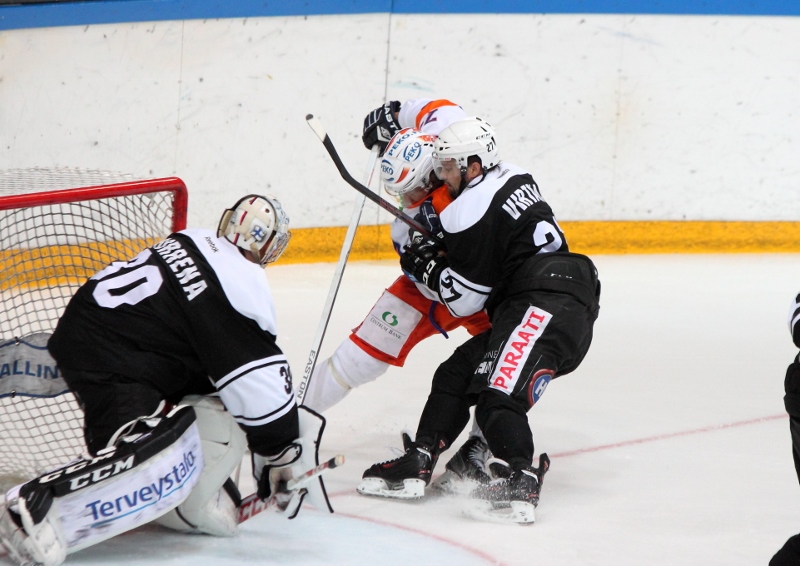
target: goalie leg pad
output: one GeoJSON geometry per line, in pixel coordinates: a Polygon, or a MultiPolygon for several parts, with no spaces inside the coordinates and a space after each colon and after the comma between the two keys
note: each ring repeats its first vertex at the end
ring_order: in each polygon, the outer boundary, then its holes
{"type": "Polygon", "coordinates": [[[187,396],[180,403],[194,407],[202,446],[204,469],[191,493],[179,506],[156,520],[157,524],[182,532],[207,534],[217,536],[232,536],[236,534],[238,523],[238,507],[241,498],[230,476],[241,462],[246,449],[246,436],[218,398],[202,396],[187,396]]]}
{"type": "Polygon", "coordinates": [[[7,506],[21,517],[24,534],[31,538],[41,532],[39,525],[49,523],[53,531],[62,533],[69,554],[91,546],[151,521],[181,503],[196,484],[203,470],[203,456],[194,411],[188,407],[179,407],[162,419],[152,419],[152,431],[101,451],[95,457],[78,460],[10,490],[6,496],[7,506]],[[26,513],[29,517],[28,525],[24,519],[26,513]]]}

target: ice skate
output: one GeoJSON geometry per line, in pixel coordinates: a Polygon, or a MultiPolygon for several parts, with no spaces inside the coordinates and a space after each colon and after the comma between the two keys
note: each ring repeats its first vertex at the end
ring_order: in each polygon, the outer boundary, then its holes
{"type": "Polygon", "coordinates": [[[404,454],[398,458],[373,465],[363,474],[361,483],[357,487],[358,494],[399,499],[418,499],[424,497],[425,487],[429,484],[432,471],[438,457],[438,450],[421,443],[413,442],[408,434],[403,433],[404,454]]]}
{"type": "Polygon", "coordinates": [[[443,495],[468,495],[481,484],[488,484],[491,479],[487,471],[487,462],[491,456],[488,446],[483,439],[477,436],[470,436],[466,441],[446,464],[446,471],[431,484],[431,488],[435,489],[443,495]]]}
{"type": "Polygon", "coordinates": [[[532,524],[535,520],[535,509],[538,505],[543,478],[549,468],[550,462],[547,454],[540,454],[538,469],[530,467],[512,471],[504,462],[497,460],[489,464],[492,481],[475,489],[472,494],[473,499],[465,509],[463,514],[477,519],[503,523],[532,524]]]}

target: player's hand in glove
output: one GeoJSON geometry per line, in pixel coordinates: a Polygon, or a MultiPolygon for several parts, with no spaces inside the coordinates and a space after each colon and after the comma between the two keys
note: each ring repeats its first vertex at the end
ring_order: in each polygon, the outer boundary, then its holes
{"type": "Polygon", "coordinates": [[[435,292],[439,291],[441,273],[448,265],[447,258],[439,253],[444,251],[442,245],[437,241],[416,232],[412,237],[412,243],[406,247],[400,257],[401,270],[414,281],[422,283],[435,292]]]}
{"type": "Polygon", "coordinates": [[[378,144],[381,152],[382,153],[395,133],[401,129],[395,117],[395,113],[399,112],[401,105],[400,101],[390,101],[370,112],[364,120],[362,138],[363,143],[367,149],[371,149],[374,145],[378,144]]]}
{"type": "Polygon", "coordinates": [[[278,509],[288,514],[289,518],[294,518],[307,492],[305,489],[287,490],[287,482],[293,478],[292,465],[299,461],[303,448],[297,443],[292,443],[280,453],[272,456],[264,456],[253,453],[253,474],[256,480],[258,496],[263,500],[274,500],[278,509]]]}
{"type": "MultiPolygon", "coordinates": [[[[430,196],[420,204],[418,213],[413,218],[424,227],[439,240],[444,240],[443,228],[439,217],[432,204],[430,196]]],[[[416,240],[418,240],[424,236],[412,228],[409,228],[409,237],[412,243],[416,240]]]]}

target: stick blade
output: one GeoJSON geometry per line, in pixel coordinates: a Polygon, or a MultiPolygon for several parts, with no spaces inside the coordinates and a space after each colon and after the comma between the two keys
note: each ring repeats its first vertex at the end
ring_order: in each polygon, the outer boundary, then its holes
{"type": "Polygon", "coordinates": [[[321,141],[325,141],[324,140],[327,134],[323,125],[320,119],[311,114],[307,114],[306,119],[308,124],[321,141]]]}

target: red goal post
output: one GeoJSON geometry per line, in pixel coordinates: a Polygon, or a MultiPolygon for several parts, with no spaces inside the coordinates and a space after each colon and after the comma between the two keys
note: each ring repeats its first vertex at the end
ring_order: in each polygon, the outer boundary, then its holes
{"type": "Polygon", "coordinates": [[[82,413],[73,395],[68,391],[46,349],[46,342],[68,301],[86,279],[113,261],[128,259],[172,233],[185,228],[188,194],[185,184],[177,177],[116,182],[127,177],[94,171],[34,169],[0,172],[0,491],[33,477],[44,470],[69,461],[85,451],[82,429],[82,413]]]}

